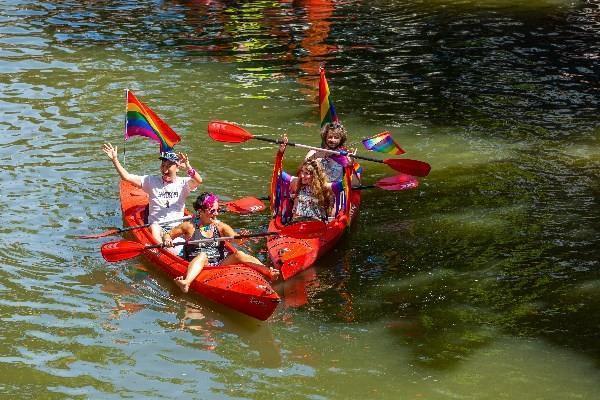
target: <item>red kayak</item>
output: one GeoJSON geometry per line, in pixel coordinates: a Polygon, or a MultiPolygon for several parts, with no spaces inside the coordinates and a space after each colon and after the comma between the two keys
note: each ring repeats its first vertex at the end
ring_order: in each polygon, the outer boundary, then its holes
{"type": "MultiPolygon", "coordinates": [[[[315,239],[305,239],[293,238],[283,235],[267,238],[267,246],[269,255],[274,265],[280,269],[282,278],[286,280],[309,268],[323,255],[333,248],[358,214],[361,200],[360,191],[351,189],[352,166],[345,167],[345,175],[342,187],[336,195],[338,211],[335,218],[327,223],[327,228],[324,235],[315,239]]],[[[270,222],[268,230],[274,232],[279,231],[283,225],[281,215],[286,213],[286,207],[288,212],[291,205],[289,199],[289,176],[282,169],[283,156],[278,154],[276,158],[272,177],[270,198],[273,217],[270,222]]]]}
{"type": "MultiPolygon", "coordinates": [[[[208,299],[260,320],[266,320],[271,316],[280,301],[279,297],[264,277],[253,269],[243,265],[217,266],[206,266],[190,287],[190,293],[196,293],[208,299]]],[[[120,187],[120,196],[123,218],[126,226],[135,226],[144,224],[148,201],[147,194],[129,183],[121,180],[120,187]]],[[[160,248],[152,248],[143,251],[144,256],[154,265],[159,268],[172,278],[185,276],[189,262],[160,248]]],[[[138,242],[145,245],[155,244],[153,240],[149,229],[138,229],[131,231],[138,242]]]]}

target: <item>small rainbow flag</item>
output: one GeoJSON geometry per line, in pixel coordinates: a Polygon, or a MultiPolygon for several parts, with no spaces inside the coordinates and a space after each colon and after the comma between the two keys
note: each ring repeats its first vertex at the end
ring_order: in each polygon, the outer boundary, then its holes
{"type": "Polygon", "coordinates": [[[363,170],[362,166],[359,163],[355,162],[353,166],[354,174],[358,177],[356,178],[361,179],[362,174],[363,170]]]}
{"type": "Polygon", "coordinates": [[[134,94],[130,90],[126,90],[126,113],[125,136],[125,140],[133,136],[143,136],[160,143],[160,152],[172,151],[174,147],[181,139],[175,131],[171,128],[147,106],[136,98],[134,94]]]}
{"type": "Polygon", "coordinates": [[[404,154],[405,152],[394,140],[391,135],[387,130],[378,134],[363,140],[362,142],[365,148],[369,150],[374,151],[391,154],[398,155],[404,154]]]}
{"type": "Polygon", "coordinates": [[[333,103],[330,99],[329,95],[330,93],[328,84],[325,75],[325,71],[323,66],[320,66],[319,70],[320,74],[319,87],[319,100],[321,127],[329,123],[339,123],[339,119],[336,113],[333,103]]]}

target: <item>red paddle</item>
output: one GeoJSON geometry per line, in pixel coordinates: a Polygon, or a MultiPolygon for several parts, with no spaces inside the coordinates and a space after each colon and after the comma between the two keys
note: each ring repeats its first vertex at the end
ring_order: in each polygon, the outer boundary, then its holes
{"type": "Polygon", "coordinates": [[[239,214],[246,214],[258,212],[265,210],[265,204],[259,199],[255,197],[249,196],[240,199],[223,203],[225,206],[227,211],[239,214]]]}
{"type": "MultiPolygon", "coordinates": [[[[265,209],[265,205],[259,198],[248,196],[240,199],[222,203],[225,207],[225,211],[241,214],[246,214],[263,211],[265,209]]],[[[97,234],[81,235],[77,238],[84,239],[93,239],[100,238],[123,233],[129,231],[148,227],[152,224],[141,225],[123,228],[114,228],[97,234]]],[[[182,218],[163,222],[159,225],[166,225],[175,222],[179,222],[193,218],[190,215],[182,218]]]]}
{"type": "MultiPolygon", "coordinates": [[[[396,170],[410,175],[423,177],[429,174],[431,167],[429,164],[421,161],[408,159],[387,159],[381,160],[369,157],[355,155],[344,151],[337,151],[295,143],[289,141],[287,145],[298,147],[345,156],[350,156],[354,158],[381,163],[383,163],[396,170]]],[[[228,143],[242,143],[250,139],[254,139],[276,144],[281,144],[281,140],[277,140],[253,135],[241,127],[232,123],[224,121],[211,121],[208,125],[208,133],[210,137],[216,141],[228,143]]]]}
{"type": "MultiPolygon", "coordinates": [[[[231,240],[276,235],[284,235],[299,238],[314,238],[322,236],[325,232],[326,226],[324,222],[316,220],[298,222],[283,226],[280,232],[263,232],[215,238],[201,239],[187,242],[188,244],[217,241],[231,240]]],[[[109,262],[113,262],[125,260],[138,256],[144,251],[148,249],[166,247],[162,244],[150,245],[144,245],[138,242],[122,240],[105,243],[101,248],[101,253],[104,259],[109,262]]],[[[180,245],[183,243],[178,243],[175,245],[180,245]]]]}
{"type": "Polygon", "coordinates": [[[405,174],[399,174],[394,176],[381,179],[372,185],[364,185],[353,187],[353,190],[361,190],[368,189],[376,187],[385,190],[392,191],[396,191],[412,189],[418,187],[419,181],[415,177],[405,174]]]}

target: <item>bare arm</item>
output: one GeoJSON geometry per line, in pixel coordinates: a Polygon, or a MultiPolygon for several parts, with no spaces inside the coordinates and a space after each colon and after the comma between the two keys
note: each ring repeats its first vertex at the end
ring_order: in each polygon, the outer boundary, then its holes
{"type": "MultiPolygon", "coordinates": [[[[225,236],[229,237],[232,236],[236,236],[236,233],[232,227],[225,223],[221,222],[219,222],[217,226],[219,231],[219,233],[222,237],[225,236]]],[[[243,239],[239,240],[234,241],[237,245],[241,245],[244,241],[243,239]]]]}
{"type": "Polygon", "coordinates": [[[305,161],[307,161],[320,158],[325,158],[330,154],[328,153],[316,150],[310,150],[305,157],[305,161]]]}
{"type": "Polygon", "coordinates": [[[190,190],[194,190],[196,188],[201,184],[202,184],[203,180],[199,173],[194,169],[192,167],[189,160],[187,154],[181,153],[177,153],[180,160],[180,165],[184,167],[188,173],[191,179],[189,183],[190,190]]]}
{"type": "Polygon", "coordinates": [[[136,186],[141,188],[142,184],[141,177],[129,173],[121,164],[118,159],[117,146],[113,147],[111,143],[105,143],[102,148],[105,153],[111,160],[116,170],[122,179],[136,186]]]}
{"type": "Polygon", "coordinates": [[[289,191],[291,195],[295,195],[296,194],[298,190],[299,180],[296,176],[292,176],[290,183],[289,190],[289,191]]]}
{"type": "Polygon", "coordinates": [[[182,236],[185,236],[188,240],[192,236],[195,228],[194,228],[193,224],[188,221],[186,221],[173,228],[167,233],[163,234],[162,239],[163,243],[167,248],[173,245],[172,239],[182,236]]]}

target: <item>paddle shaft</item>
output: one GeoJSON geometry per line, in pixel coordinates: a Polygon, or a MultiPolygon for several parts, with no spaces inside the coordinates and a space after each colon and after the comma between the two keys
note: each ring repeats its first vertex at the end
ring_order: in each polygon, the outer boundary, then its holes
{"type": "MultiPolygon", "coordinates": [[[[339,151],[301,144],[292,142],[288,142],[287,145],[297,147],[333,154],[345,156],[349,156],[353,158],[361,159],[374,162],[385,163],[384,160],[381,160],[369,157],[361,156],[357,155],[344,151],[339,151]]],[[[261,140],[267,142],[278,144],[284,143],[280,140],[278,140],[257,136],[253,136],[254,139],[261,140]]]]}
{"type": "MultiPolygon", "coordinates": [[[[137,229],[145,228],[150,226],[153,224],[151,223],[147,223],[147,224],[129,227],[123,228],[119,228],[117,233],[121,233],[137,229]]],[[[182,218],[166,221],[164,221],[157,224],[160,225],[164,225],[169,224],[174,222],[178,222],[188,220],[192,218],[192,216],[187,216],[182,218]]]]}
{"type": "Polygon", "coordinates": [[[174,243],[172,246],[166,246],[163,244],[149,245],[144,248],[145,249],[159,248],[166,247],[172,247],[179,246],[187,244],[193,244],[213,242],[231,240],[235,240],[248,238],[268,236],[275,235],[279,235],[279,232],[258,232],[260,233],[246,234],[231,236],[224,236],[220,237],[212,238],[199,239],[190,241],[174,243]]]}
{"type": "Polygon", "coordinates": [[[376,188],[378,187],[375,185],[362,185],[353,187],[352,186],[352,190],[362,190],[376,188]]]}
{"type": "MultiPolygon", "coordinates": [[[[372,184],[373,185],[364,185],[354,186],[353,185],[352,190],[364,190],[378,188],[377,186],[372,184]]],[[[266,201],[270,200],[270,196],[263,196],[261,197],[257,197],[261,200],[265,200],[266,201]]]]}

